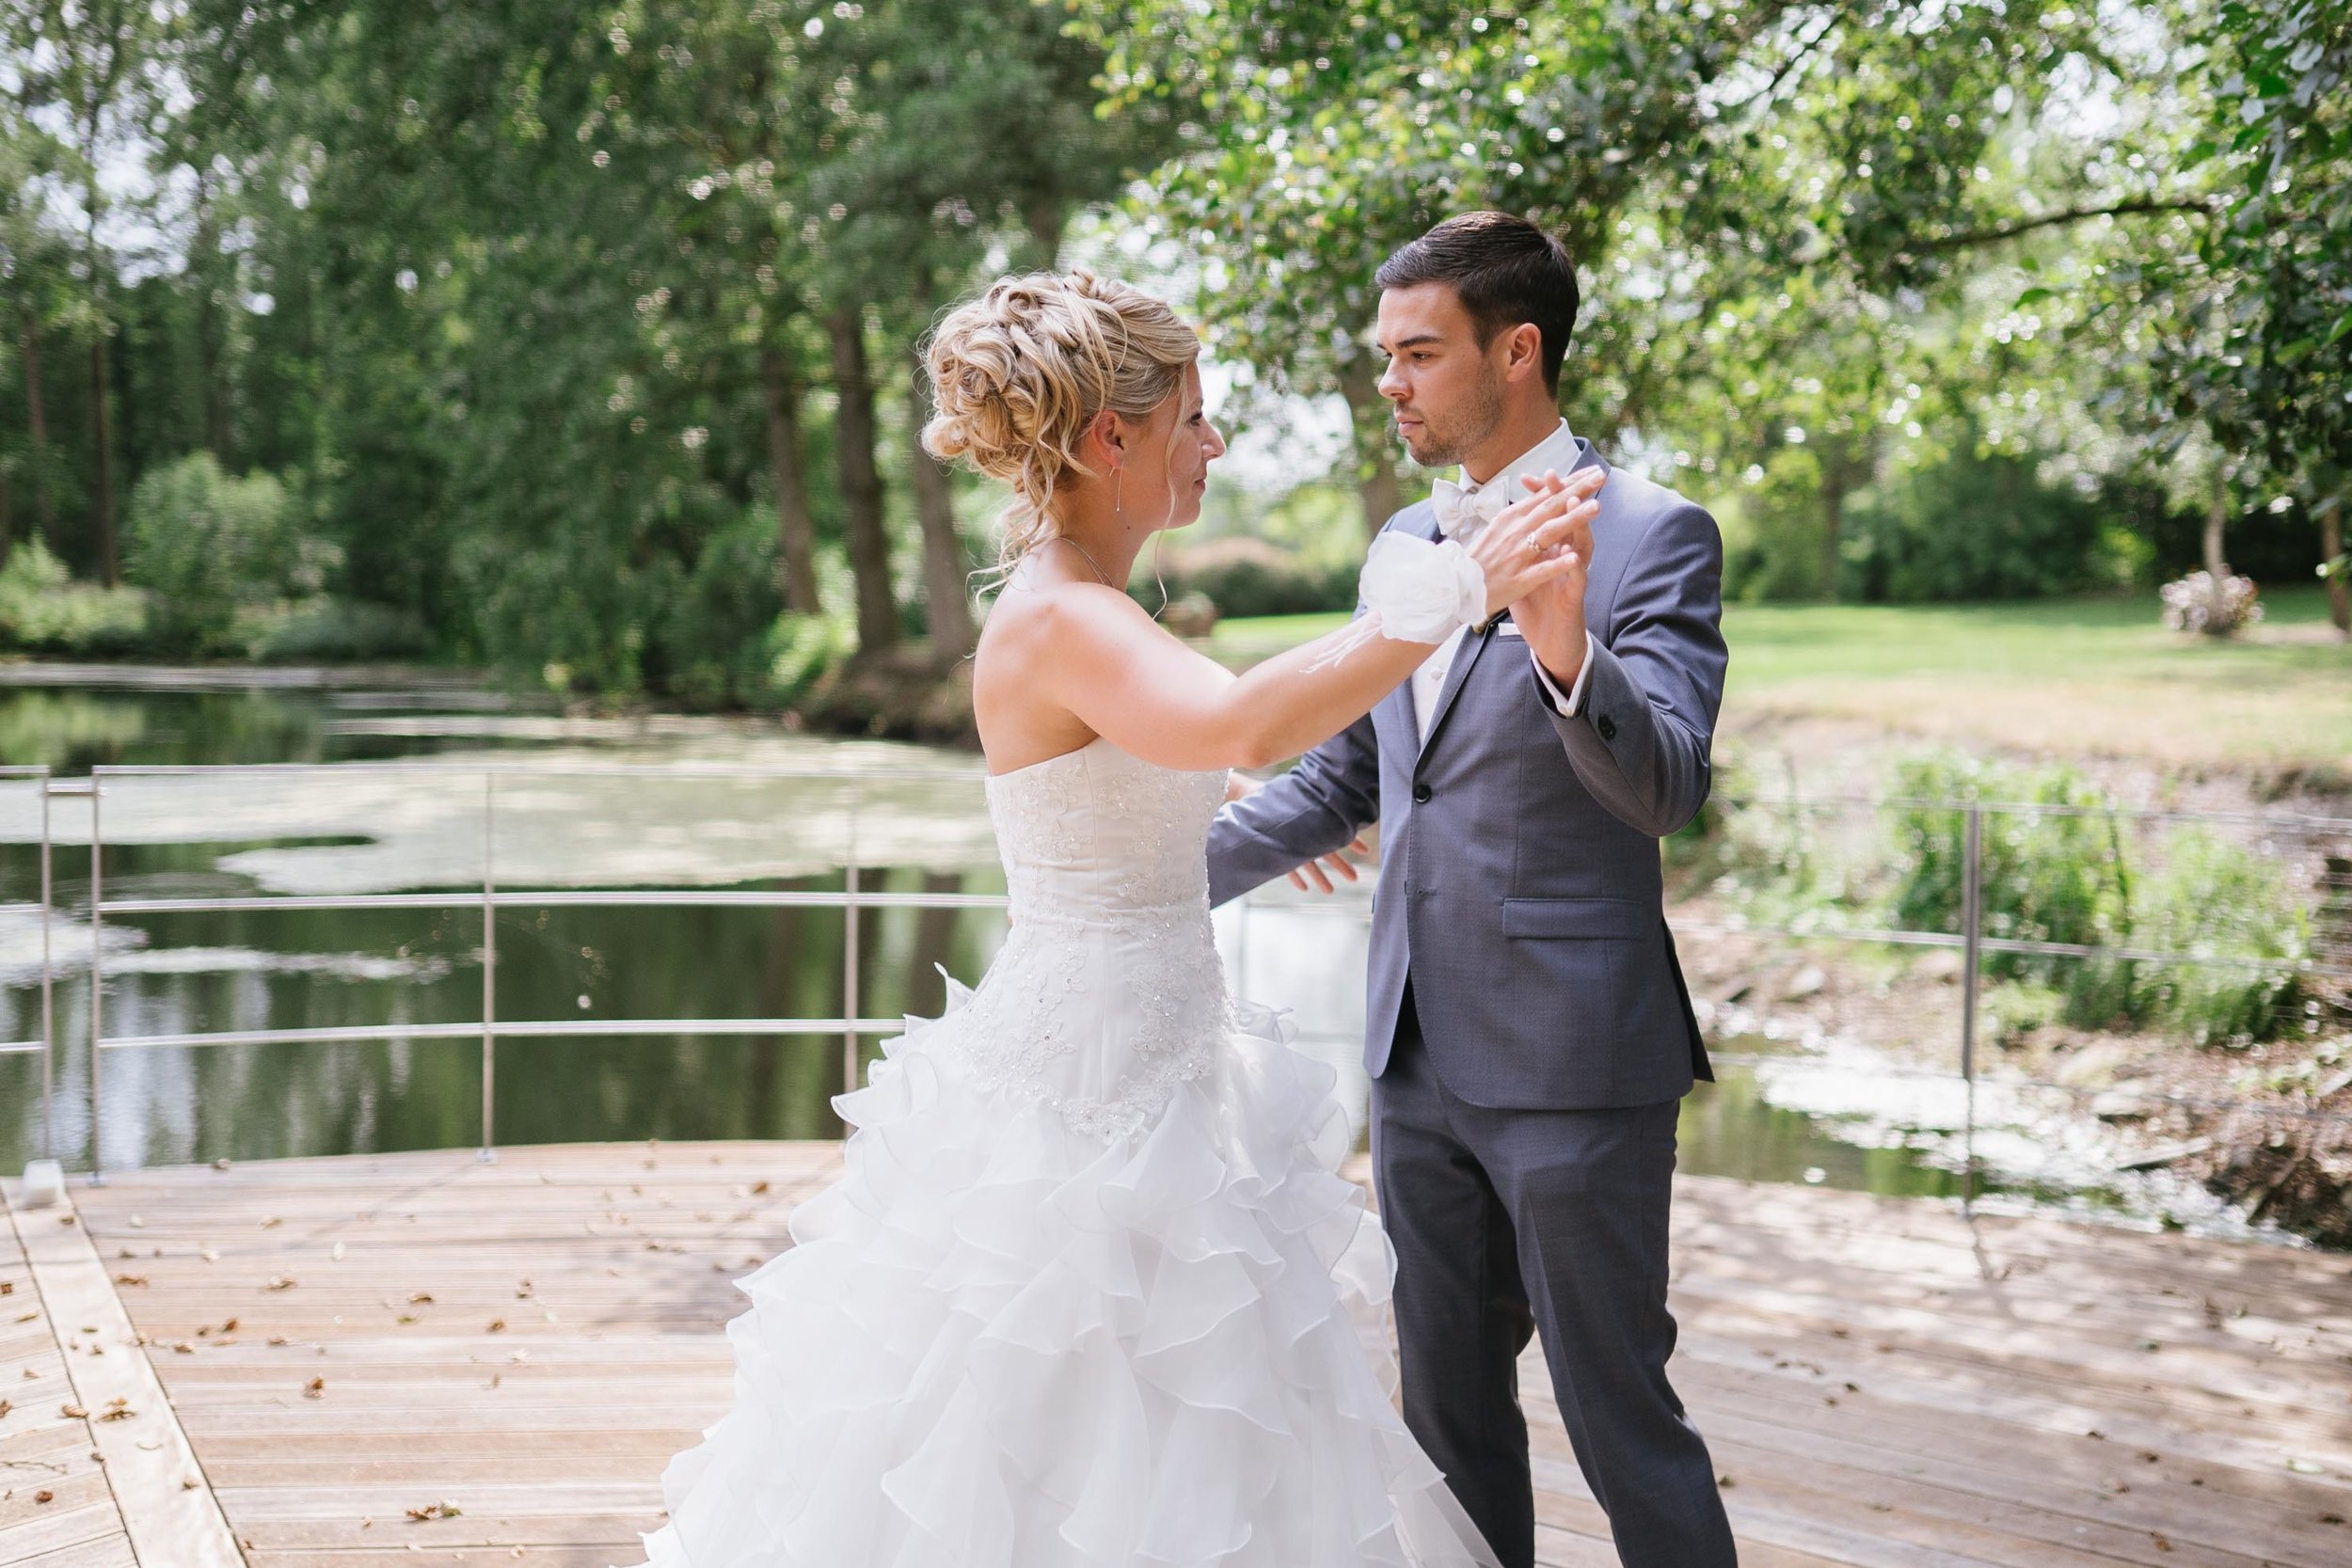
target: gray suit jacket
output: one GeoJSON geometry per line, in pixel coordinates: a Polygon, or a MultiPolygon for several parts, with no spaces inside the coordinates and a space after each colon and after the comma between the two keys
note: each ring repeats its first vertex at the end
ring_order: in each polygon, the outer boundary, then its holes
{"type": "MultiPolygon", "coordinates": [[[[1503,1108],[1598,1109],[1673,1100],[1710,1072],[1663,914],[1660,840],[1695,816],[1710,789],[1710,747],[1728,656],[1720,630],[1721,535],[1706,511],[1636,473],[1613,471],[1600,494],[1585,610],[1597,650],[1578,718],[1562,717],[1544,691],[1523,641],[1491,624],[1468,633],[1444,682],[1427,745],[1420,742],[1408,683],[1266,787],[1220,812],[1208,842],[1212,898],[1220,904],[1380,824],[1382,863],[1373,911],[1365,1062],[1375,1077],[1386,1069],[1407,977],[1433,1064],[1452,1092],[1475,1104],[1503,1108]]],[[[1425,500],[1396,515],[1386,527],[1435,539],[1436,516],[1425,500]]],[[[1606,462],[1581,439],[1576,467],[1606,462]]]]}

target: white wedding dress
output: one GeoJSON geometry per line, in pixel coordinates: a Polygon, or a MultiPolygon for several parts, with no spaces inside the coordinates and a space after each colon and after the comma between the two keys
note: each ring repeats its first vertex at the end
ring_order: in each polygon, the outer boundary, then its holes
{"type": "Polygon", "coordinates": [[[726,1330],[737,1359],[734,1408],[663,1475],[669,1524],[644,1540],[656,1568],[1465,1568],[1495,1560],[1391,1406],[1385,1309],[1392,1258],[1359,1188],[1334,1173],[1349,1141],[1329,1069],[1288,1047],[1272,1015],[1230,1001],[1211,932],[1203,846],[1226,777],[1152,766],[1100,741],[987,783],[1014,913],[1008,941],[977,991],[955,990],[943,1019],[914,1022],[839,1109],[853,1126],[840,1180],[792,1217],[795,1245],[739,1282],[752,1304],[726,1330]]]}

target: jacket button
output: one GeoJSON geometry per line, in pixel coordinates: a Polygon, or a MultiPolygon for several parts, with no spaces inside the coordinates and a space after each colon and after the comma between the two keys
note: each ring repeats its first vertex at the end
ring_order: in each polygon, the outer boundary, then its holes
{"type": "Polygon", "coordinates": [[[1425,783],[1415,783],[1412,791],[1412,800],[1417,804],[1426,803],[1433,797],[1431,787],[1425,783]]]}
{"type": "Polygon", "coordinates": [[[1606,715],[1602,715],[1597,719],[1597,727],[1601,738],[1605,741],[1614,740],[1616,728],[1613,719],[1606,715]]]}

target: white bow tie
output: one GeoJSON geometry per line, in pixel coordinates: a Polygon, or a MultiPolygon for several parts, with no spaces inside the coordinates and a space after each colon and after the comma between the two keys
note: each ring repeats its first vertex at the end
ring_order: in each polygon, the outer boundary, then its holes
{"type": "Polygon", "coordinates": [[[1440,477],[1434,481],[1431,500],[1441,536],[1450,539],[1460,538],[1466,543],[1510,503],[1503,485],[1492,484],[1469,490],[1454,482],[1440,477]]]}

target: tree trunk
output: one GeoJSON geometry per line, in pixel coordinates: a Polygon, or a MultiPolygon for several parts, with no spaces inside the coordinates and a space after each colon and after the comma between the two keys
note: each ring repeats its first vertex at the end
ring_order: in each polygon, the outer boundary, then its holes
{"type": "Polygon", "coordinates": [[[834,309],[827,322],[832,365],[838,400],[834,436],[849,558],[856,585],[857,623],[862,654],[875,655],[896,646],[901,636],[893,594],[882,480],[877,467],[875,402],[866,347],[863,309],[855,304],[834,309]]]}
{"type": "Polygon", "coordinates": [[[119,566],[115,520],[108,380],[105,361],[108,341],[102,319],[94,324],[90,350],[90,380],[94,417],[95,511],[102,583],[109,589],[119,586],[119,566]]]}
{"type": "Polygon", "coordinates": [[[0,467],[0,567],[4,567],[12,551],[13,534],[12,497],[6,469],[0,467]]]}
{"type": "Polygon", "coordinates": [[[1377,391],[1377,378],[1369,356],[1359,355],[1342,365],[1339,380],[1351,414],[1352,435],[1351,456],[1368,537],[1376,533],[1404,504],[1394,461],[1395,438],[1389,402],[1377,391]]]}
{"type": "Polygon", "coordinates": [[[799,423],[799,388],[793,384],[783,354],[771,345],[762,349],[761,371],[772,484],[775,493],[780,585],[787,610],[796,614],[817,614],[822,610],[815,562],[815,522],[809,499],[799,423]]]}
{"type": "Polygon", "coordinates": [[[1841,457],[1833,455],[1822,464],[1821,504],[1824,531],[1820,566],[1820,596],[1825,602],[1834,603],[1837,600],[1844,503],[1847,496],[1847,465],[1841,457]]]}
{"type": "Polygon", "coordinates": [[[209,177],[199,173],[196,196],[197,224],[189,260],[189,274],[197,297],[196,335],[205,426],[206,448],[225,468],[231,466],[227,393],[221,373],[225,349],[223,315],[215,302],[211,272],[219,256],[219,236],[209,177]]]}
{"type": "Polygon", "coordinates": [[[2203,563],[2209,578],[2209,610],[2206,631],[2213,636],[2227,636],[2231,628],[2227,586],[2232,574],[2224,555],[2224,537],[2228,515],[2228,493],[2226,478],[2217,468],[2213,481],[2212,499],[2202,536],[2203,563]]]}
{"type": "Polygon", "coordinates": [[[2348,581],[2344,558],[2344,549],[2342,522],[2344,504],[2344,486],[2339,483],[2335,493],[2322,499],[2318,508],[2321,528],[2323,555],[2329,564],[2326,580],[2330,620],[2341,636],[2352,637],[2352,581],[2348,581]]]}
{"type": "Polygon", "coordinates": [[[1037,198],[1027,204],[1025,220],[1032,243],[1039,253],[1041,269],[1049,272],[1057,270],[1064,229],[1064,211],[1057,201],[1045,198],[1037,198]]]}
{"type": "Polygon", "coordinates": [[[926,591],[930,630],[935,659],[944,670],[971,654],[977,640],[965,559],[954,515],[952,484],[948,471],[924,449],[919,438],[931,408],[930,376],[920,357],[913,356],[912,380],[906,404],[913,483],[923,538],[926,591]]]}
{"type": "Polygon", "coordinates": [[[28,306],[22,314],[21,337],[30,443],[28,466],[35,511],[44,542],[54,553],[58,553],[60,543],[56,535],[54,507],[47,482],[48,446],[45,404],[41,377],[41,343],[38,321],[28,306]]]}

